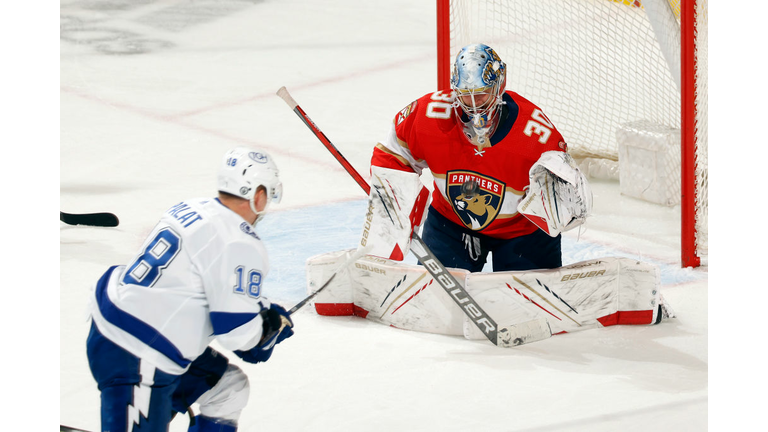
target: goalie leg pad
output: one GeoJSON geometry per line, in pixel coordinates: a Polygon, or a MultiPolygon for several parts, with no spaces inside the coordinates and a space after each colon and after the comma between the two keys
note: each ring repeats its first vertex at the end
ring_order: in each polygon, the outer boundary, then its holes
{"type": "MultiPolygon", "coordinates": [[[[516,346],[549,338],[552,334],[548,321],[540,314],[525,307],[524,303],[514,296],[510,296],[505,290],[499,290],[496,286],[480,284],[473,286],[470,294],[481,306],[500,326],[498,336],[498,345],[506,347],[516,346]]],[[[485,335],[465,316],[463,331],[465,338],[472,340],[480,340],[485,339],[485,335]]]]}
{"type": "Polygon", "coordinates": [[[553,334],[577,331],[619,324],[653,324],[657,322],[660,296],[659,290],[660,278],[657,267],[630,259],[613,257],[581,262],[556,269],[546,270],[487,273],[472,273],[466,279],[466,290],[477,298],[483,308],[487,307],[499,324],[519,322],[529,316],[544,317],[549,323],[553,334]],[[487,305],[481,301],[482,297],[493,298],[494,304],[487,305]],[[519,311],[519,304],[530,314],[526,315],[519,311]],[[485,290],[494,294],[484,294],[485,290]]]}
{"type": "MultiPolygon", "coordinates": [[[[557,334],[616,325],[651,325],[661,321],[665,310],[672,311],[659,292],[660,276],[656,266],[625,258],[609,257],[586,261],[554,269],[484,273],[471,273],[465,270],[449,269],[459,282],[463,282],[466,290],[500,327],[511,329],[508,344],[527,343],[557,334]]],[[[481,339],[485,337],[423,267],[366,255],[354,263],[344,277],[337,278],[313,300],[319,315],[357,315],[387,325],[403,329],[450,335],[462,335],[469,339],[481,339]]],[[[319,287],[352,251],[340,251],[317,256],[308,260],[307,277],[319,287]]],[[[307,288],[310,293],[315,291],[310,281],[307,288]]]]}
{"type": "MultiPolygon", "coordinates": [[[[397,328],[432,333],[452,335],[461,335],[465,315],[460,308],[423,266],[406,264],[396,261],[367,256],[359,260],[349,269],[352,275],[354,304],[357,314],[371,320],[397,328]]],[[[459,281],[463,281],[468,272],[460,269],[447,269],[459,281]]]]}
{"type": "MultiPolygon", "coordinates": [[[[357,315],[387,325],[403,329],[432,333],[454,335],[462,335],[464,313],[435,281],[423,266],[409,264],[368,255],[353,263],[346,274],[337,276],[326,288],[314,298],[314,306],[319,315],[333,316],[344,315],[357,315]]],[[[351,251],[347,250],[320,255],[310,258],[307,263],[308,292],[312,293],[327,280],[340,263],[346,260],[351,251]]],[[[458,280],[463,281],[468,272],[464,270],[448,269],[458,280]]]]}
{"type": "MultiPolygon", "coordinates": [[[[325,289],[314,298],[313,303],[316,311],[319,315],[330,316],[349,316],[354,314],[353,294],[351,285],[352,281],[348,272],[343,272],[335,277],[325,289]]],[[[343,262],[349,259],[353,250],[343,250],[316,255],[309,258],[306,263],[305,267],[307,278],[307,294],[312,294],[325,284],[343,262]]]]}

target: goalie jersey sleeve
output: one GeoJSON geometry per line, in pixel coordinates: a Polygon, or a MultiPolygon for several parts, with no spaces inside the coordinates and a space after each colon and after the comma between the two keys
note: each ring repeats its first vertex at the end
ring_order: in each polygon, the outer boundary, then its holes
{"type": "Polygon", "coordinates": [[[223,347],[232,350],[247,350],[255,346],[261,337],[262,320],[258,313],[271,304],[261,296],[261,288],[269,269],[267,253],[263,244],[250,225],[216,199],[196,199],[179,203],[168,210],[147,238],[136,257],[128,265],[111,267],[96,284],[91,309],[93,320],[103,335],[131,353],[148,361],[164,371],[173,374],[182,374],[215,338],[223,347]]]}
{"type": "Polygon", "coordinates": [[[566,151],[567,147],[563,137],[538,106],[512,91],[505,91],[499,126],[487,146],[476,146],[467,139],[453,109],[454,93],[440,91],[420,97],[396,115],[384,140],[375,145],[371,165],[420,173],[428,168],[435,179],[431,205],[444,216],[458,225],[491,237],[507,239],[529,234],[537,230],[536,226],[516,211],[518,206],[529,183],[529,170],[545,151],[566,151]],[[480,192],[471,198],[461,194],[461,185],[468,180],[477,181],[480,192]]]}

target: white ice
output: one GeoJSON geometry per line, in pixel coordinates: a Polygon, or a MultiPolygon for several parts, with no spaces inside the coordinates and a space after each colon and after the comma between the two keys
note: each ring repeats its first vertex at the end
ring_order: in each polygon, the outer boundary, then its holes
{"type": "MultiPolygon", "coordinates": [[[[315,254],[354,247],[363,223],[365,197],[359,187],[275,92],[283,85],[358,171],[366,175],[373,145],[383,135],[395,113],[416,98],[436,88],[434,1],[390,0],[385,2],[288,0],[278,1],[60,0],[60,210],[75,213],[110,211],[121,218],[117,229],[60,225],[60,305],[60,408],[59,423],[90,430],[99,429],[99,392],[86,364],[85,341],[89,325],[85,310],[89,287],[109,265],[127,263],[166,208],[184,198],[215,195],[215,164],[226,149],[242,144],[271,151],[278,162],[285,189],[283,201],[257,229],[270,250],[272,267],[264,295],[289,307],[305,296],[304,261],[315,254]]],[[[398,330],[353,317],[321,317],[307,306],[294,317],[296,335],[278,347],[269,363],[252,365],[230,356],[251,377],[251,397],[240,423],[243,431],[699,431],[708,429],[708,268],[680,269],[679,208],[662,207],[619,195],[618,182],[594,181],[595,210],[584,231],[565,234],[565,264],[602,256],[628,256],[660,266],[663,294],[679,317],[657,326],[618,326],[559,336],[513,349],[500,349],[487,342],[398,330]]],[[[186,431],[186,416],[173,421],[170,431],[186,431]]],[[[25,288],[49,292],[55,285],[25,288]]]]}

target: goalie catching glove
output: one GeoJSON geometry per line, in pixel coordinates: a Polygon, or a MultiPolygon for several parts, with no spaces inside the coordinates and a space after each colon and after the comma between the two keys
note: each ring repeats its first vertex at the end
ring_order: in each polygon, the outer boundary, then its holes
{"type": "Polygon", "coordinates": [[[562,232],[567,231],[583,224],[592,209],[592,192],[586,177],[576,166],[571,156],[566,153],[558,151],[549,151],[544,153],[529,171],[530,184],[525,197],[518,205],[517,210],[550,236],[555,237],[562,232]]]}

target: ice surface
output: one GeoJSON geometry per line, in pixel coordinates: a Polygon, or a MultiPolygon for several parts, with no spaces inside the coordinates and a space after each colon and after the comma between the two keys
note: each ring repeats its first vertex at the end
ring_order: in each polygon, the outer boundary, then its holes
{"type": "MultiPolygon", "coordinates": [[[[281,1],[61,0],[60,5],[60,210],[75,213],[111,211],[122,221],[117,228],[60,227],[60,423],[92,430],[99,428],[99,394],[88,368],[84,346],[88,328],[85,312],[88,288],[109,265],[127,263],[166,208],[184,198],[215,195],[214,167],[223,152],[236,145],[262,146],[276,157],[284,184],[284,200],[257,228],[271,254],[272,269],[264,289],[267,296],[290,307],[305,296],[304,261],[314,254],[355,247],[366,205],[362,191],[275,92],[283,84],[342,153],[366,177],[372,148],[399,109],[436,87],[434,1],[391,0],[386,2],[286,0],[281,1]]],[[[251,366],[231,357],[251,379],[251,399],[241,418],[241,430],[322,431],[698,431],[708,429],[708,269],[679,269],[679,207],[667,208],[620,196],[617,182],[594,181],[595,211],[584,230],[565,234],[564,261],[570,263],[601,256],[629,256],[660,266],[663,293],[680,318],[654,327],[612,327],[556,337],[513,349],[500,349],[487,342],[397,330],[354,317],[320,317],[308,306],[295,316],[296,335],[278,348],[269,363],[251,366]]],[[[171,431],[186,431],[187,419],[181,416],[172,423],[171,431]]]]}

